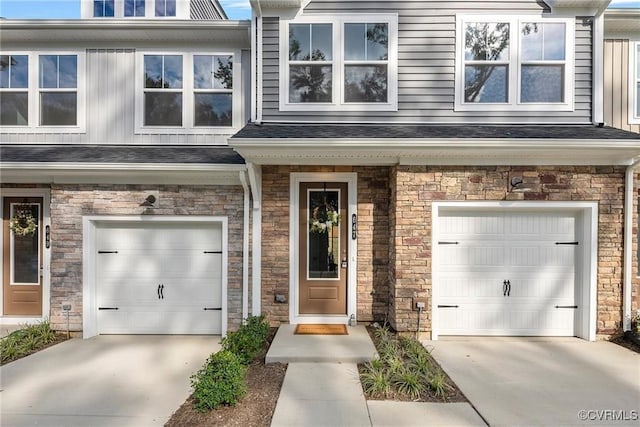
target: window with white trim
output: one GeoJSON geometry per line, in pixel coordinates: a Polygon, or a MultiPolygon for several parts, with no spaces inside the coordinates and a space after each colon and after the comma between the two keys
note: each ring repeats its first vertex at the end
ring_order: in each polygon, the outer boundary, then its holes
{"type": "Polygon", "coordinates": [[[124,5],[124,17],[145,17],[145,0],[125,0],[124,5]]]}
{"type": "Polygon", "coordinates": [[[350,110],[397,111],[397,15],[364,14],[357,16],[300,17],[294,21],[281,21],[281,74],[280,109],[284,111],[305,110],[310,111],[350,110]]]}
{"type": "Polygon", "coordinates": [[[227,133],[231,127],[240,127],[242,118],[240,112],[241,97],[237,88],[234,89],[234,80],[239,79],[239,69],[234,62],[238,57],[237,53],[206,53],[202,52],[184,53],[160,52],[139,52],[137,56],[138,70],[138,94],[136,98],[136,133],[205,133],[217,128],[227,133]]]}
{"type": "Polygon", "coordinates": [[[29,55],[2,55],[0,58],[0,126],[25,126],[29,124],[29,55]]]}
{"type": "Polygon", "coordinates": [[[475,110],[534,110],[573,111],[573,46],[574,22],[569,19],[532,17],[457,16],[457,38],[458,60],[456,64],[456,110],[464,111],[475,110]]]}
{"type": "Polygon", "coordinates": [[[629,124],[640,124],[640,41],[630,41],[630,52],[629,56],[630,66],[629,71],[630,75],[629,82],[629,124]]]}
{"type": "Polygon", "coordinates": [[[93,17],[114,17],[115,8],[114,5],[114,0],[93,0],[93,17]]]}
{"type": "Polygon", "coordinates": [[[71,133],[84,132],[84,53],[74,52],[4,52],[0,57],[0,132],[7,133],[45,132],[50,133],[71,133]]]}

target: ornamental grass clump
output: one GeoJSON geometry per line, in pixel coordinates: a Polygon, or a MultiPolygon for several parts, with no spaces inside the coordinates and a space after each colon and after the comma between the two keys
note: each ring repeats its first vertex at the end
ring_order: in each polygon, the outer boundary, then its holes
{"type": "Polygon", "coordinates": [[[1,361],[3,364],[20,358],[30,354],[56,341],[56,336],[54,331],[52,330],[48,321],[44,321],[37,324],[24,326],[23,328],[15,331],[0,340],[0,349],[1,361]]]}

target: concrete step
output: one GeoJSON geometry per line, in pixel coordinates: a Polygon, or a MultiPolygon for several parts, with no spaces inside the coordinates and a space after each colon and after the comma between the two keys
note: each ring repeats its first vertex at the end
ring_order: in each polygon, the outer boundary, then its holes
{"type": "Polygon", "coordinates": [[[347,326],[348,335],[294,335],[295,325],[281,325],[270,347],[265,359],[265,363],[315,362],[334,363],[361,363],[372,360],[378,354],[364,326],[347,326]]]}

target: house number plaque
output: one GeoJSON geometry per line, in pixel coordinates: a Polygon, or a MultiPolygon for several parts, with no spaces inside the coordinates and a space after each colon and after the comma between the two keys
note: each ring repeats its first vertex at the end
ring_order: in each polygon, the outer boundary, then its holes
{"type": "Polygon", "coordinates": [[[353,214],[352,217],[352,240],[356,240],[357,236],[357,218],[356,214],[353,214]]]}

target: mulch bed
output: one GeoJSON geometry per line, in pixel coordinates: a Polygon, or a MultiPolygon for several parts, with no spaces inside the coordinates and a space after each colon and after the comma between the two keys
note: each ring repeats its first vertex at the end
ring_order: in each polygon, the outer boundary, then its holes
{"type": "Polygon", "coordinates": [[[277,328],[272,328],[271,332],[264,350],[248,367],[247,376],[247,393],[236,406],[224,406],[211,411],[202,413],[195,410],[193,406],[193,398],[189,397],[173,415],[165,425],[167,427],[216,426],[237,426],[266,427],[270,426],[277,401],[287,368],[286,364],[277,363],[265,365],[264,359],[269,346],[275,335],[277,328]]]}
{"type": "Polygon", "coordinates": [[[620,336],[612,337],[609,341],[611,342],[631,350],[637,353],[640,353],[640,345],[630,340],[626,339],[624,335],[618,335],[620,336]]]}

